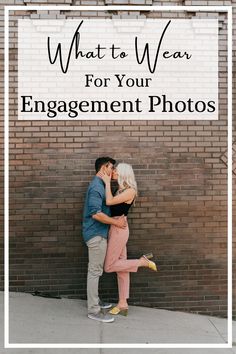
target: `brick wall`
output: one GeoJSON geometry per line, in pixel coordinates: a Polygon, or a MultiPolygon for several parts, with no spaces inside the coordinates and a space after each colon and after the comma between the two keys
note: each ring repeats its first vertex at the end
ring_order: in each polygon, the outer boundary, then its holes
{"type": "MultiPolygon", "coordinates": [[[[87,250],[82,240],[81,233],[82,211],[86,188],[94,173],[94,161],[98,156],[108,154],[120,161],[131,163],[134,168],[139,189],[139,197],[129,216],[130,236],[128,247],[129,258],[138,257],[144,252],[152,251],[157,256],[160,272],[156,274],[144,269],[132,275],[130,303],[161,308],[222,316],[227,316],[227,169],[225,155],[227,148],[226,43],[222,41],[220,72],[220,116],[218,121],[63,121],[17,121],[16,82],[17,38],[13,30],[10,53],[10,90],[11,94],[10,107],[10,290],[31,292],[36,290],[82,298],[86,296],[87,250]]],[[[117,293],[115,275],[104,274],[101,283],[101,293],[104,299],[116,301],[117,293]]],[[[185,1],[151,2],[154,5],[230,5],[232,1],[185,1]]],[[[124,1],[86,1],[42,1],[42,4],[95,5],[128,3],[124,1]]],[[[225,38],[227,23],[225,15],[220,14],[220,35],[225,38]]],[[[111,17],[110,13],[91,12],[91,16],[111,17]]],[[[130,4],[151,4],[150,0],[134,0],[130,4]]],[[[17,4],[33,5],[34,1],[17,1],[17,4]]],[[[187,14],[179,13],[167,16],[185,18],[187,14]]],[[[160,14],[146,13],[147,17],[160,17],[160,14]]],[[[188,12],[188,18],[201,15],[188,12]]],[[[19,12],[15,18],[29,15],[19,12]]],[[[73,12],[68,17],[81,15],[73,12]]],[[[6,1],[7,6],[15,1],[6,1]]],[[[1,10],[1,20],[3,26],[3,14],[1,10]]],[[[234,92],[236,82],[234,70],[234,92]]],[[[123,15],[119,12],[112,15],[123,15]]]]}

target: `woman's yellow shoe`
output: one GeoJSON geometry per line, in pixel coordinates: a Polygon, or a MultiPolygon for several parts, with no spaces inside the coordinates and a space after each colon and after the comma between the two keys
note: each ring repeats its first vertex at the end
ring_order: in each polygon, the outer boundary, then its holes
{"type": "Polygon", "coordinates": [[[151,252],[149,253],[147,253],[142,256],[144,256],[149,259],[153,258],[153,253],[151,252]]]}
{"type": "Polygon", "coordinates": [[[150,261],[146,255],[141,256],[146,259],[145,260],[148,262],[148,268],[154,271],[157,271],[157,267],[155,263],[152,261],[150,261]]]}
{"type": "Polygon", "coordinates": [[[112,308],[109,312],[109,314],[116,315],[120,314],[119,315],[127,316],[128,314],[128,308],[119,308],[115,306],[115,307],[112,308]]]}

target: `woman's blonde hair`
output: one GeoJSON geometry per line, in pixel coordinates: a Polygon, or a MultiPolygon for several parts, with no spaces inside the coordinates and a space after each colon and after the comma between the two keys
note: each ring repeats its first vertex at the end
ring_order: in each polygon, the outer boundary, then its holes
{"type": "Polygon", "coordinates": [[[116,168],[118,173],[118,183],[121,189],[133,188],[136,192],[136,195],[134,196],[137,196],[137,184],[135,178],[135,177],[132,166],[130,164],[124,163],[119,163],[116,168]]]}

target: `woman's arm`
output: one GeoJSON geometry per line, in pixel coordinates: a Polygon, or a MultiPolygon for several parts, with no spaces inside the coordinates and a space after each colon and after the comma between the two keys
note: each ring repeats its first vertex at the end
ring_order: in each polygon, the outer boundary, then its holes
{"type": "Polygon", "coordinates": [[[111,176],[108,175],[103,173],[100,173],[99,176],[103,180],[105,184],[106,204],[107,205],[109,206],[114,205],[132,200],[133,200],[136,194],[136,193],[135,189],[131,188],[130,188],[119,194],[115,196],[112,195],[111,188],[111,176]]]}
{"type": "Polygon", "coordinates": [[[115,196],[113,196],[111,190],[111,186],[110,181],[107,180],[105,183],[106,199],[106,205],[111,206],[111,205],[115,205],[121,203],[126,202],[134,198],[136,193],[134,189],[132,188],[130,188],[119,194],[115,196]]]}

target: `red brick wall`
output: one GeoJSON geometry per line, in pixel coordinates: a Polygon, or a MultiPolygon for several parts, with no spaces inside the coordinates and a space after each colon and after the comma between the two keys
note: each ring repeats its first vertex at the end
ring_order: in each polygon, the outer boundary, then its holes
{"type": "MultiPolygon", "coordinates": [[[[90,121],[86,122],[74,121],[18,121],[16,114],[16,87],[14,66],[16,62],[16,49],[12,47],[10,52],[11,66],[10,157],[10,290],[31,292],[36,290],[85,298],[86,292],[87,250],[82,240],[81,231],[82,211],[86,188],[94,173],[94,161],[98,156],[108,154],[120,161],[131,163],[134,168],[139,189],[139,197],[129,216],[130,236],[128,251],[130,258],[141,256],[143,252],[153,251],[158,261],[160,272],[155,274],[145,269],[131,275],[131,291],[130,304],[137,304],[162,308],[223,316],[227,316],[227,167],[221,158],[227,149],[226,70],[226,45],[224,42],[220,48],[222,56],[220,70],[220,116],[218,121],[90,121]]],[[[101,293],[104,299],[115,300],[117,295],[115,276],[110,274],[104,274],[101,283],[101,293]]],[[[224,15],[220,15],[221,21],[221,35],[225,36],[227,26],[224,15]]],[[[199,1],[173,1],[172,4],[199,5],[199,1]]],[[[229,5],[230,1],[217,1],[218,5],[229,5]]],[[[214,1],[200,1],[206,5],[213,5],[214,1]]],[[[79,5],[80,1],[74,1],[73,5],[79,5]]],[[[147,17],[156,17],[153,12],[147,17]]],[[[162,1],[162,5],[171,3],[162,1]]],[[[195,16],[192,12],[188,17],[195,16]]],[[[180,17],[186,16],[181,12],[180,17]]]]}

